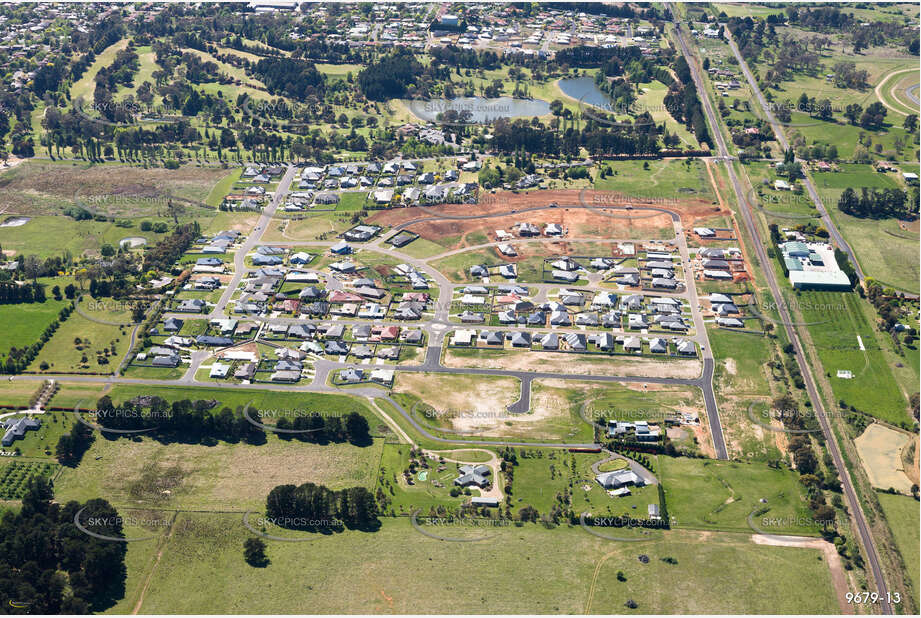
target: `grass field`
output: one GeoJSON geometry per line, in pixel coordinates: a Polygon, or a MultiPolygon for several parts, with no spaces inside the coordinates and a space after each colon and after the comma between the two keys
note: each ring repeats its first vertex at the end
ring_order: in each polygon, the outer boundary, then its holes
{"type": "Polygon", "coordinates": [[[0,361],[2,361],[11,347],[23,348],[27,347],[36,341],[49,324],[56,319],[61,309],[71,301],[64,300],[57,301],[50,298],[50,290],[45,291],[49,298],[43,303],[25,303],[13,305],[0,305],[0,321],[4,326],[0,338],[0,361]]]}
{"type": "Polygon", "coordinates": [[[877,496],[882,507],[897,545],[898,549],[901,554],[914,590],[916,599],[921,589],[921,576],[919,566],[919,510],[918,501],[911,497],[878,492],[877,496]]]}
{"type": "Polygon", "coordinates": [[[667,457],[659,456],[660,479],[664,484],[669,515],[675,518],[677,527],[714,530],[751,531],[747,518],[758,507],[768,507],[768,512],[755,518],[756,525],[766,533],[810,535],[818,534],[818,528],[810,523],[810,512],[795,472],[771,468],[763,464],[667,457]],[[762,517],[772,520],[765,525],[762,517]],[[763,497],[767,503],[759,502],[763,497]]]}
{"type": "Polygon", "coordinates": [[[776,442],[777,434],[764,429],[752,422],[747,413],[748,407],[753,401],[765,400],[771,396],[768,365],[771,359],[770,342],[758,335],[720,328],[710,325],[708,329],[708,336],[716,362],[714,386],[718,401],[721,422],[727,446],[731,456],[744,458],[751,461],[767,461],[780,459],[781,455],[776,442]]]}
{"type": "Polygon", "coordinates": [[[270,432],[264,445],[220,442],[214,445],[163,443],[150,438],[110,440],[99,436],[76,469],[66,468],[56,482],[56,498],[61,501],[73,499],[81,501],[102,496],[114,504],[144,507],[223,510],[227,511],[258,510],[264,508],[265,498],[273,487],[287,483],[299,485],[308,481],[339,489],[351,486],[373,486],[383,441],[378,439],[371,446],[359,447],[344,443],[318,445],[294,440],[283,440],[270,432]]]}
{"type": "Polygon", "coordinates": [[[114,302],[110,299],[91,302],[85,301],[80,303],[80,312],[74,311],[61,325],[52,337],[45,345],[29,367],[30,371],[112,373],[117,369],[126,352],[132,328],[130,311],[110,306],[114,302]],[[107,321],[118,323],[128,323],[127,327],[101,323],[107,321]],[[47,363],[48,369],[42,370],[42,363],[47,363]]]}
{"type": "Polygon", "coordinates": [[[842,400],[867,413],[892,423],[910,422],[906,398],[896,382],[868,317],[858,305],[860,299],[853,293],[809,291],[799,293],[788,302],[789,307],[798,308],[808,326],[813,343],[833,389],[836,400],[842,400]],[[851,370],[854,377],[850,379],[837,378],[837,370],[851,370]],[[858,335],[866,350],[859,350],[858,335]]]}
{"type": "MultiPolygon", "coordinates": [[[[413,530],[406,518],[386,520],[376,533],[346,532],[304,543],[270,542],[267,553],[271,563],[264,569],[252,569],[242,559],[242,543],[249,535],[238,516],[181,513],[145,593],[141,613],[208,613],[283,612],[308,605],[316,613],[477,613],[485,610],[498,613],[624,613],[626,598],[637,599],[637,613],[666,613],[679,608],[689,612],[831,613],[837,610],[827,567],[816,551],[753,545],[747,535],[722,535],[702,541],[699,534],[682,531],[667,532],[664,541],[616,544],[590,535],[577,528],[545,529],[535,525],[489,529],[489,542],[453,543],[427,538],[413,530]],[[472,593],[466,583],[472,572],[490,583],[472,593]],[[520,556],[521,568],[512,568],[497,556],[520,556]],[[625,570],[629,583],[617,583],[616,571],[625,570]],[[596,586],[592,592],[593,572],[603,559],[596,586]],[[641,552],[651,557],[645,566],[636,559],[641,552]],[[677,559],[677,566],[660,560],[665,557],[677,559]],[[537,549],[521,556],[522,548],[537,549]]],[[[129,571],[128,596],[111,611],[130,612],[140,594],[140,578],[129,571]]],[[[142,543],[147,556],[152,557],[157,550],[154,541],[142,543]]],[[[141,555],[128,558],[131,564],[144,564],[141,555]]]]}
{"type": "Polygon", "coordinates": [[[673,160],[663,159],[654,161],[605,161],[600,164],[600,168],[610,167],[614,173],[603,179],[597,177],[594,186],[595,190],[616,191],[629,196],[666,199],[697,198],[708,200],[715,200],[704,162],[697,160],[673,160]]]}

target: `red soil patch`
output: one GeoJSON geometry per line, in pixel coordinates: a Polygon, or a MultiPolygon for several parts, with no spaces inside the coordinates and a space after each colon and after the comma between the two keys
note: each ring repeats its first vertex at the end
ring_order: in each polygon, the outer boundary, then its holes
{"type": "Polygon", "coordinates": [[[690,229],[698,220],[729,212],[707,201],[695,199],[681,199],[665,202],[652,200],[644,201],[632,197],[627,199],[615,192],[564,190],[553,190],[517,194],[509,192],[482,195],[480,204],[456,204],[396,209],[375,212],[369,219],[369,223],[391,227],[408,224],[407,228],[428,240],[438,242],[449,237],[460,237],[448,249],[453,249],[478,244],[467,239],[470,234],[486,235],[490,243],[495,239],[494,230],[501,229],[508,231],[517,223],[527,221],[541,228],[548,223],[557,223],[566,229],[568,238],[597,239],[640,239],[663,235],[670,238],[673,227],[670,216],[664,213],[659,214],[643,209],[644,205],[672,210],[679,213],[684,229],[690,229]],[[436,219],[443,215],[460,216],[495,215],[488,218],[460,219],[436,219]],[[606,206],[622,206],[629,203],[634,207],[631,211],[604,210],[606,206]],[[528,212],[519,212],[524,209],[547,206],[555,201],[560,207],[528,212]],[[599,211],[582,208],[566,208],[583,204],[595,206],[599,211]],[[619,219],[602,213],[617,214],[619,219]]]}

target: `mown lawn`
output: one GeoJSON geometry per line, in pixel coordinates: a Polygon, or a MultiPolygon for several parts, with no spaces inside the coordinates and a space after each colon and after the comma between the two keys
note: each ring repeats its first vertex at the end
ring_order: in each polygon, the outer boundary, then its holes
{"type": "Polygon", "coordinates": [[[808,328],[815,347],[832,387],[836,400],[842,400],[866,413],[895,424],[910,422],[907,410],[907,403],[895,380],[874,332],[874,327],[857,304],[861,301],[854,293],[809,291],[799,293],[788,302],[791,307],[798,307],[808,328]],[[849,370],[854,374],[852,379],[837,378],[837,370],[849,370]],[[865,349],[859,350],[858,335],[865,349]]]}
{"type": "Polygon", "coordinates": [[[11,347],[23,348],[35,343],[41,334],[57,317],[62,308],[71,301],[66,300],[56,301],[51,297],[50,288],[45,291],[49,298],[43,303],[24,303],[12,305],[0,305],[0,323],[4,326],[0,335],[0,361],[2,361],[11,347]]]}
{"type": "Polygon", "coordinates": [[[752,531],[747,518],[755,509],[766,507],[770,511],[754,518],[755,524],[765,533],[782,534],[816,535],[819,531],[817,527],[809,524],[811,515],[796,473],[790,470],[771,468],[764,464],[668,457],[659,456],[659,479],[664,483],[669,516],[674,517],[676,527],[711,530],[752,531]],[[765,503],[758,502],[763,498],[765,503]]]}

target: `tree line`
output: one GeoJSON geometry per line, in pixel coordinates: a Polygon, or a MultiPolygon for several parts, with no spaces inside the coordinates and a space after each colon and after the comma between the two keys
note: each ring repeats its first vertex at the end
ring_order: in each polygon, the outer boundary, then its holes
{"type": "Polygon", "coordinates": [[[380,526],[376,501],[370,491],[364,487],[353,487],[336,491],[321,485],[308,482],[298,486],[291,484],[275,486],[266,498],[266,515],[279,526],[291,529],[317,531],[321,530],[334,531],[341,530],[343,526],[350,529],[375,530],[380,526]]]}
{"type": "Polygon", "coordinates": [[[914,205],[909,203],[907,194],[900,189],[890,188],[879,190],[872,190],[866,187],[861,188],[859,195],[853,188],[847,187],[841,195],[838,201],[838,209],[845,213],[860,218],[882,219],[889,218],[907,219],[917,217],[917,191],[914,205]]]}

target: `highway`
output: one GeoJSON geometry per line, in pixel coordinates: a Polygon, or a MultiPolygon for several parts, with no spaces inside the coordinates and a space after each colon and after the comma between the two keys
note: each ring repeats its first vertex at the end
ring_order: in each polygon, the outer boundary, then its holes
{"type": "MultiPolygon", "coordinates": [[[[829,422],[798,334],[782,296],[777,279],[754,219],[753,210],[731,163],[730,153],[719,128],[718,120],[699,66],[688,46],[682,26],[675,20],[676,38],[689,66],[720,154],[735,192],[741,213],[780,315],[783,327],[794,348],[795,356],[805,384],[807,392],[826,440],[827,447],[839,475],[849,511],[864,547],[870,572],[875,582],[882,612],[891,615],[894,610],[888,600],[888,589],[880,563],[879,555],[860,503],[829,422]]],[[[741,65],[749,76],[746,65],[740,58],[741,65]]],[[[758,92],[756,84],[753,89],[758,92]]]]}

